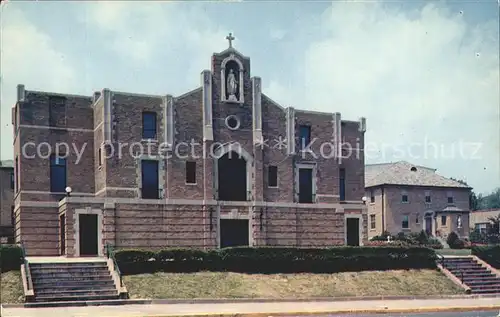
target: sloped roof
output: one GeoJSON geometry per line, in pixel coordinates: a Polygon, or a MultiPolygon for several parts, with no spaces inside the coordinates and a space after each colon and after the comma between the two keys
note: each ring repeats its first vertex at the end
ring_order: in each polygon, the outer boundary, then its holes
{"type": "Polygon", "coordinates": [[[2,160],[4,161],[0,161],[0,168],[13,168],[14,166],[13,160],[2,160]]]}
{"type": "Polygon", "coordinates": [[[371,187],[386,184],[398,185],[417,186],[441,187],[464,188],[470,188],[470,187],[461,183],[442,176],[436,173],[436,169],[410,164],[409,162],[403,161],[393,163],[371,164],[365,166],[365,187],[371,187]]]}

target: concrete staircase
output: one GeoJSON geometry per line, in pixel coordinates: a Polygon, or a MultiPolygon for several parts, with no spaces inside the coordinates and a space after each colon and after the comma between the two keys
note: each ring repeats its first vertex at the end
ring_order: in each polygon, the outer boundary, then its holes
{"type": "Polygon", "coordinates": [[[500,277],[477,261],[472,257],[444,257],[441,264],[464,284],[470,288],[472,294],[500,294],[500,277]]]}
{"type": "Polygon", "coordinates": [[[34,292],[33,301],[38,302],[82,301],[101,300],[111,300],[119,298],[119,291],[105,259],[101,260],[76,262],[58,262],[46,263],[42,262],[34,263],[29,263],[30,274],[34,292]]]}

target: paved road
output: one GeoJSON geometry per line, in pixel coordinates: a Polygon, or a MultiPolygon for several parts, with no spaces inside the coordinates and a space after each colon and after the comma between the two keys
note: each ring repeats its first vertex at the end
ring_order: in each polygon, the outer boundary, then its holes
{"type": "Polygon", "coordinates": [[[460,312],[446,313],[432,313],[410,314],[381,314],[357,315],[359,314],[353,315],[333,315],[327,317],[498,317],[498,312],[491,311],[483,312],[477,311],[475,312],[466,312],[458,313],[460,312]]]}
{"type": "Polygon", "coordinates": [[[72,307],[46,308],[11,308],[3,309],[1,313],[2,317],[117,317],[172,316],[177,315],[202,316],[208,314],[233,314],[243,316],[268,317],[278,313],[286,313],[291,315],[300,316],[302,312],[322,314],[326,316],[345,315],[339,312],[359,312],[358,316],[374,317],[378,315],[362,314],[367,311],[382,312],[388,312],[382,317],[389,317],[392,311],[418,310],[423,311],[438,311],[442,309],[454,309],[459,308],[470,311],[467,313],[427,314],[399,314],[393,313],[392,316],[433,317],[475,317],[476,313],[471,312],[495,307],[496,311],[477,313],[477,317],[497,317],[500,307],[500,298],[478,298],[411,300],[386,300],[330,301],[322,302],[318,301],[306,302],[234,303],[205,303],[187,304],[183,303],[136,305],[72,307]]]}

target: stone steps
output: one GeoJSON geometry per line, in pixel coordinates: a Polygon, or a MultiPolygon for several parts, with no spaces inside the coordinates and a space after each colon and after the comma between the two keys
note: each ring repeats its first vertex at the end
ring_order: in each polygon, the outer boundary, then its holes
{"type": "Polygon", "coordinates": [[[98,300],[111,300],[119,298],[119,294],[106,262],[99,262],[37,263],[29,264],[32,278],[35,302],[81,301],[98,300]]]}
{"type": "Polygon", "coordinates": [[[464,257],[460,258],[445,258],[444,262],[444,267],[471,289],[471,293],[476,294],[491,294],[500,293],[500,278],[498,277],[485,267],[484,267],[479,263],[475,261],[473,257],[464,257]]]}

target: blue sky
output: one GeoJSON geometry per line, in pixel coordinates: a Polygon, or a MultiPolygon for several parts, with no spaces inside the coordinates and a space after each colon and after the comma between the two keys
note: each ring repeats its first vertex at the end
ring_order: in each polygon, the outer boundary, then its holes
{"type": "Polygon", "coordinates": [[[499,66],[498,1],[454,2],[379,2],[375,1],[301,2],[105,2],[9,2],[2,4],[1,159],[12,159],[12,140],[10,110],[15,101],[15,86],[19,83],[25,84],[27,89],[89,95],[102,88],[139,93],[179,95],[198,86],[201,70],[210,68],[211,53],[227,49],[226,34],[232,31],[236,38],[233,46],[252,59],[251,75],[262,77],[264,93],[285,106],[342,113],[344,119],[357,120],[361,115],[367,118],[367,163],[403,160],[436,168],[444,176],[464,179],[479,192],[487,192],[500,185],[499,66]]]}

